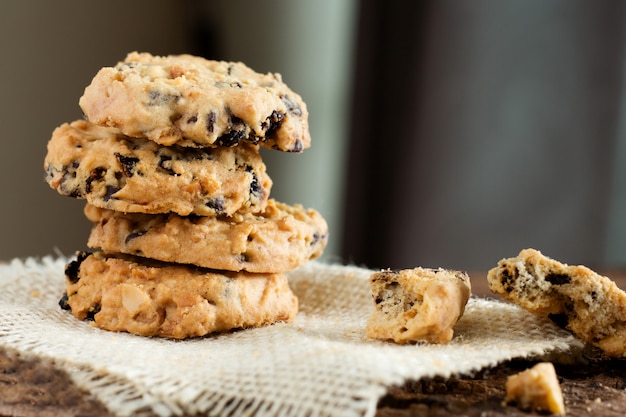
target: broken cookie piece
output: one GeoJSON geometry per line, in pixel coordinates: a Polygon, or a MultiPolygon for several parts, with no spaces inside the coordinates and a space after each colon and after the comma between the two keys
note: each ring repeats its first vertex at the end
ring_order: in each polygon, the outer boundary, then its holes
{"type": "Polygon", "coordinates": [[[610,357],[626,357],[626,294],[612,280],[595,272],[584,266],[571,266],[552,259],[533,249],[526,249],[521,251],[517,257],[501,260],[496,267],[488,272],[488,283],[491,291],[533,313],[551,319],[555,324],[572,332],[576,337],[601,349],[610,357]]]}
{"type": "Polygon", "coordinates": [[[514,375],[508,377],[506,384],[506,391],[505,404],[515,403],[521,410],[540,411],[556,414],[565,414],[565,409],[563,397],[559,382],[553,364],[548,362],[543,362],[537,364],[531,368],[514,375]]]}
{"type": "Polygon", "coordinates": [[[465,272],[442,269],[416,268],[397,271],[385,270],[373,273],[370,278],[370,283],[375,306],[366,326],[366,335],[374,339],[391,340],[401,344],[413,342],[447,343],[453,338],[453,327],[463,314],[471,292],[470,278],[465,272]]]}

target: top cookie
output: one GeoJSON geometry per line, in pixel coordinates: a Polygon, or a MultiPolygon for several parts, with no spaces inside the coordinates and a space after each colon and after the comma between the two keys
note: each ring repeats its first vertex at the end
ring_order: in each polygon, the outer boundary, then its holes
{"type": "Polygon", "coordinates": [[[168,146],[174,144],[193,147],[222,146],[233,146],[244,140],[260,144],[265,147],[290,152],[300,152],[310,146],[307,108],[301,97],[290,89],[277,73],[259,74],[240,62],[213,61],[189,55],[154,56],[147,53],[132,52],[114,67],[104,67],[97,73],[79,101],[80,107],[91,122],[101,125],[115,127],[130,137],[146,137],[160,144],[168,146]]]}

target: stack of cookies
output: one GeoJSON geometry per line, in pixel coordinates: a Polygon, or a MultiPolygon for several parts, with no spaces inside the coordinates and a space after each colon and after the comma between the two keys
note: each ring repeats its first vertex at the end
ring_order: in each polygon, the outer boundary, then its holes
{"type": "Polygon", "coordinates": [[[294,318],[299,304],[283,274],[321,255],[328,240],[328,225],[317,211],[269,199],[272,183],[259,152],[260,146],[297,154],[310,146],[307,108],[301,97],[284,85],[279,74],[258,74],[243,64],[209,60],[188,55],[158,57],[143,53],[132,53],[115,66],[100,69],[78,102],[87,118],[58,126],[49,142],[45,161],[46,181],[61,194],[86,200],[85,215],[94,224],[86,245],[95,251],[79,253],[66,267],[66,293],[59,304],[78,318],[88,320],[101,329],[181,339],[241,328],[257,327],[294,318]]]}

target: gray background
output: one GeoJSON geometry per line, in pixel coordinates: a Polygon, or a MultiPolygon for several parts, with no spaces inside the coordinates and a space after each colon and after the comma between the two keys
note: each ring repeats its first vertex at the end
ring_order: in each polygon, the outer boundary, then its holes
{"type": "MultiPolygon", "coordinates": [[[[594,52],[608,45],[598,31],[607,19],[601,6],[595,7],[597,15],[589,15],[586,1],[480,1],[468,2],[430,2],[429,19],[413,41],[422,43],[423,65],[412,89],[408,89],[421,113],[401,121],[420,139],[407,149],[414,164],[402,167],[407,182],[422,187],[405,193],[403,184],[389,184],[364,205],[382,204],[379,195],[398,193],[384,243],[368,236],[367,224],[360,224],[361,235],[350,237],[388,254],[386,266],[411,265],[484,268],[530,244],[567,261],[606,266],[626,266],[626,94],[623,28],[617,31],[610,58],[594,52]],[[619,100],[585,110],[585,102],[572,102],[571,89],[583,89],[596,100],[602,91],[619,100]],[[595,68],[606,68],[605,62],[621,75],[621,82],[604,85],[593,81],[595,68]],[[536,204],[516,204],[516,198],[534,196],[533,189],[544,190],[536,204]],[[596,125],[609,111],[616,122],[606,129],[596,125]],[[523,190],[508,186],[523,176],[523,190]],[[520,47],[521,55],[511,53],[508,44],[520,47]],[[558,155],[561,172],[550,162],[558,155]],[[519,165],[524,161],[540,161],[535,165],[519,165]],[[592,132],[610,132],[598,139],[592,132]]],[[[355,216],[360,207],[345,209],[344,195],[361,180],[347,177],[349,146],[360,146],[350,127],[355,67],[355,42],[360,1],[348,0],[191,1],[153,0],[90,2],[74,0],[5,0],[0,3],[0,119],[2,123],[0,177],[0,260],[54,253],[69,254],[84,247],[90,227],[82,214],[83,202],[59,195],[43,181],[43,162],[50,133],[58,125],[83,117],[77,101],[99,67],[114,65],[133,49],[158,54],[215,52],[215,58],[244,61],[257,71],[281,72],[287,84],[302,95],[309,108],[313,147],[300,155],[263,151],[273,184],[273,198],[316,208],[328,219],[332,236],[324,260],[350,262],[350,253],[342,253],[344,219],[355,216]]],[[[396,67],[396,76],[379,80],[391,89],[399,87],[406,74],[396,67]]],[[[381,144],[389,144],[394,138],[381,137],[381,144]]]]}
{"type": "Polygon", "coordinates": [[[310,149],[299,155],[267,152],[263,155],[274,183],[272,197],[291,204],[298,203],[318,209],[327,219],[333,232],[325,258],[338,259],[341,229],[338,225],[341,208],[342,162],[345,149],[349,53],[352,35],[353,1],[206,1],[155,0],[90,2],[71,0],[40,1],[5,0],[0,3],[0,54],[2,61],[0,77],[0,119],[3,128],[1,137],[3,159],[0,165],[0,259],[61,253],[68,254],[85,247],[89,226],[82,213],[84,202],[59,195],[45,184],[43,168],[47,142],[55,126],[83,117],[77,101],[99,67],[113,65],[132,50],[163,54],[194,52],[200,42],[214,43],[219,39],[220,59],[241,60],[259,72],[280,72],[289,86],[302,95],[308,105],[313,143],[310,149]]]}

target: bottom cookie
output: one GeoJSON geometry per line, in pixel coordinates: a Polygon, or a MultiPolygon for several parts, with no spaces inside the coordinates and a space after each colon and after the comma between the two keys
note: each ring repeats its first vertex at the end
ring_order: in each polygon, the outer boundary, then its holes
{"type": "Polygon", "coordinates": [[[113,331],[122,331],[144,336],[154,336],[181,339],[238,329],[264,326],[281,321],[291,321],[298,311],[298,300],[291,290],[284,274],[259,274],[226,272],[158,262],[130,257],[106,255],[100,252],[92,253],[81,252],[66,267],[66,293],[60,302],[61,307],[70,310],[73,315],[82,320],[90,320],[98,328],[113,331]]]}

